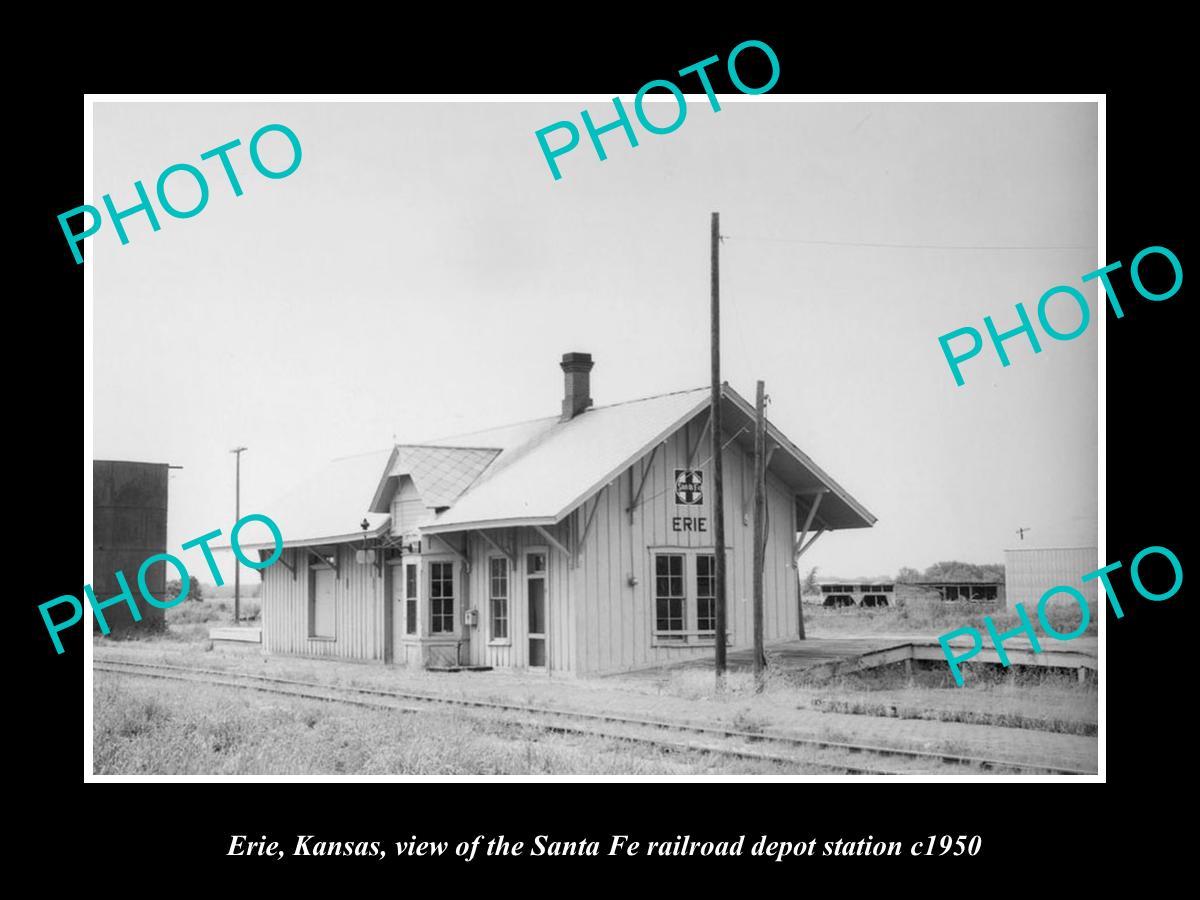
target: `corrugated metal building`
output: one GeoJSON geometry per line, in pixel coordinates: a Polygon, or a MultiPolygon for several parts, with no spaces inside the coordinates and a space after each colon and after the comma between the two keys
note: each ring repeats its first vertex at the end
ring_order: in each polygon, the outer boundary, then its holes
{"type": "MultiPolygon", "coordinates": [[[[169,464],[105,460],[93,460],[93,590],[98,600],[106,600],[123,592],[114,573],[123,571],[135,597],[139,596],[136,575],[145,558],[166,552],[169,464]]],[[[164,611],[147,603],[138,603],[142,618],[136,623],[127,604],[121,603],[106,608],[102,613],[114,637],[134,631],[158,630],[165,627],[164,611]]],[[[150,566],[146,573],[147,586],[154,597],[165,598],[165,565],[150,566]]],[[[93,617],[94,632],[100,632],[99,619],[93,617]]]]}
{"type": "MultiPolygon", "coordinates": [[[[380,660],[401,665],[518,667],[569,673],[612,672],[712,653],[715,627],[708,388],[702,388],[594,408],[590,397],[590,354],[564,355],[565,392],[562,415],[343,459],[265,511],[280,527],[286,547],[280,562],[263,572],[262,639],[267,652],[380,660]]],[[[795,562],[799,552],[827,530],[869,527],[876,519],[773,426],[768,426],[767,506],[764,629],[767,640],[797,635],[801,613],[795,562]]],[[[731,646],[751,645],[753,406],[725,385],[722,406],[727,558],[728,628],[731,646]]]]}
{"type": "MultiPolygon", "coordinates": [[[[1005,549],[1005,570],[1007,605],[1011,608],[1019,601],[1032,616],[1040,599],[1049,588],[1065,585],[1078,589],[1092,606],[1096,603],[1098,579],[1083,583],[1081,577],[1101,568],[1096,547],[1046,548],[1025,548],[1005,549]]],[[[1070,598],[1055,600],[1059,603],[1070,603],[1070,598]]]]}

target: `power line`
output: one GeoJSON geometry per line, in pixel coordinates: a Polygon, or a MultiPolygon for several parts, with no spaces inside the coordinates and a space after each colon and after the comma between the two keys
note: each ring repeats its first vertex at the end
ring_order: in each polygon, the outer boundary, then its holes
{"type": "Polygon", "coordinates": [[[805,239],[775,238],[751,236],[733,236],[725,235],[724,239],[733,240],[855,247],[899,249],[992,251],[1052,251],[1075,250],[1093,250],[1091,246],[1077,245],[960,245],[840,241],[805,239]]]}

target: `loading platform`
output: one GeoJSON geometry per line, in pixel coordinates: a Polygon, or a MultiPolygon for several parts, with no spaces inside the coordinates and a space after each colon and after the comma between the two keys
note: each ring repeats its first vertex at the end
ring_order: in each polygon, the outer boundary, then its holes
{"type": "MultiPolygon", "coordinates": [[[[937,638],[911,636],[876,636],[841,638],[813,638],[768,644],[765,649],[771,666],[781,669],[800,672],[815,679],[830,678],[899,663],[911,672],[914,661],[948,664],[937,638]]],[[[1097,670],[1096,638],[1092,637],[1067,642],[1040,638],[1041,652],[1035,652],[1027,639],[1013,639],[1004,644],[1010,666],[1054,668],[1076,671],[1081,682],[1094,677],[1097,670]]],[[[1000,655],[985,638],[984,647],[967,662],[960,664],[966,669],[981,665],[1001,665],[1000,655]]],[[[727,653],[727,665],[730,671],[750,671],[753,667],[753,649],[739,649],[727,653]]],[[[968,638],[956,638],[950,642],[956,654],[965,652],[972,644],[968,638]]],[[[712,657],[683,663],[684,667],[712,667],[712,657]]]]}

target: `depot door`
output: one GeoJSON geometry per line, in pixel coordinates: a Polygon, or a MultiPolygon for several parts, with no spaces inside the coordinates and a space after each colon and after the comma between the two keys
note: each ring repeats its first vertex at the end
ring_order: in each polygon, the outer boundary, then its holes
{"type": "Polygon", "coordinates": [[[547,553],[542,551],[526,553],[526,590],[528,609],[528,666],[532,668],[545,668],[548,663],[547,635],[548,631],[548,606],[546,568],[547,553]]]}
{"type": "Polygon", "coordinates": [[[412,640],[418,636],[419,588],[420,561],[407,555],[398,566],[393,567],[392,579],[393,629],[393,662],[400,665],[407,663],[405,638],[412,640]]]}
{"type": "Polygon", "coordinates": [[[335,610],[336,600],[335,571],[330,567],[314,569],[313,574],[313,595],[309,626],[309,636],[316,638],[336,639],[336,614],[335,610]]]}

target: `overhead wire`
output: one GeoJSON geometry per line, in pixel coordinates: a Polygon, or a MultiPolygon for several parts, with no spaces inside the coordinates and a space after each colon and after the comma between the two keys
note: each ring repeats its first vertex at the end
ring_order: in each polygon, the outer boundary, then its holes
{"type": "Polygon", "coordinates": [[[897,249],[996,251],[1042,251],[1093,250],[1093,246],[1081,245],[976,245],[847,241],[839,241],[815,239],[774,238],[776,237],[724,235],[723,239],[732,240],[834,246],[897,249]]]}

